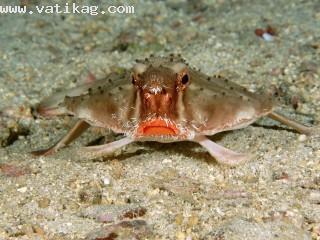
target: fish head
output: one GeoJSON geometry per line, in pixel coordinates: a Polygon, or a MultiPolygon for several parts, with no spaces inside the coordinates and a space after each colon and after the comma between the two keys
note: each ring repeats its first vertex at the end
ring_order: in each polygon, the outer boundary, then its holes
{"type": "Polygon", "coordinates": [[[139,122],[135,133],[135,137],[149,140],[153,138],[168,140],[179,138],[179,139],[184,138],[188,135],[187,129],[181,121],[182,102],[183,95],[190,83],[190,78],[187,65],[182,62],[175,62],[170,64],[148,65],[144,63],[138,63],[133,67],[132,76],[132,82],[136,89],[137,93],[137,98],[139,102],[139,122]]]}

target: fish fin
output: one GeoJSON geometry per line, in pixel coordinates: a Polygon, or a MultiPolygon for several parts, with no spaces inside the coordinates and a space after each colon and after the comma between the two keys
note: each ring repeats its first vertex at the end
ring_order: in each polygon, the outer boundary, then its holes
{"type": "Polygon", "coordinates": [[[104,156],[114,152],[118,149],[133,142],[134,140],[128,137],[125,137],[125,138],[105,144],[101,145],[86,147],[82,147],[79,151],[79,152],[81,155],[82,156],[87,156],[91,158],[95,158],[104,156]]]}
{"type": "Polygon", "coordinates": [[[200,135],[195,137],[192,141],[199,143],[202,146],[207,149],[207,150],[210,154],[212,156],[216,159],[217,162],[225,165],[234,166],[243,163],[251,158],[251,156],[247,154],[239,153],[233,151],[223,147],[217,144],[209,139],[205,136],[204,135],[200,135]]]}
{"type": "Polygon", "coordinates": [[[42,149],[31,152],[33,156],[40,156],[44,155],[44,156],[53,154],[61,148],[67,145],[80,136],[90,125],[84,121],[83,120],[79,120],[67,134],[56,143],[52,146],[46,149],[42,149]]]}
{"type": "Polygon", "coordinates": [[[312,135],[318,132],[319,134],[319,129],[318,129],[314,127],[309,127],[295,121],[281,114],[274,112],[272,112],[267,115],[267,116],[274,120],[275,120],[290,127],[294,129],[298,132],[302,134],[308,135],[312,135]]]}

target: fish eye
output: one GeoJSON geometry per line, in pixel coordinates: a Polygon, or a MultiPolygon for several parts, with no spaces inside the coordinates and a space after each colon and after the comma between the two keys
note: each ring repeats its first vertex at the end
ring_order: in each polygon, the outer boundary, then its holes
{"type": "Polygon", "coordinates": [[[132,84],[134,84],[135,85],[137,81],[135,77],[133,75],[130,77],[132,77],[131,81],[132,79],[132,84]]]}
{"type": "Polygon", "coordinates": [[[186,74],[182,77],[181,82],[181,83],[185,85],[186,84],[189,82],[189,78],[188,74],[186,74]]]}

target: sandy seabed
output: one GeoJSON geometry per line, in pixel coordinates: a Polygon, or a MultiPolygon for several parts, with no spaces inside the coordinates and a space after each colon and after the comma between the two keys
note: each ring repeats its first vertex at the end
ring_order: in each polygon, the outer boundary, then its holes
{"type": "MultiPolygon", "coordinates": [[[[135,59],[147,57],[151,54],[165,56],[171,53],[180,54],[194,67],[209,75],[220,74],[253,91],[264,89],[275,91],[283,103],[278,111],[307,125],[320,125],[320,2],[315,0],[243,1],[206,0],[190,1],[141,1],[133,2],[135,14],[108,14],[93,16],[86,14],[0,14],[0,170],[0,239],[166,239],[261,240],[278,239],[285,240],[320,239],[320,163],[319,135],[309,136],[301,135],[269,119],[262,119],[247,128],[211,137],[218,143],[236,151],[253,153],[254,157],[243,165],[230,167],[220,165],[199,145],[187,142],[169,144],[153,143],[133,143],[110,157],[88,160],[76,153],[78,148],[103,136],[94,128],[70,146],[51,156],[36,158],[31,156],[30,151],[51,145],[73,125],[74,119],[67,117],[47,119],[35,119],[31,114],[31,108],[55,91],[70,88],[82,83],[90,71],[98,78],[132,67],[135,59]],[[270,26],[276,33],[270,42],[255,34],[255,29],[265,29],[270,26]]],[[[2,1],[1,5],[24,5],[29,9],[62,2],[58,1],[2,1]]],[[[103,9],[115,3],[129,5],[130,1],[76,1],[80,5],[97,5],[103,9]]],[[[112,141],[120,137],[106,130],[105,140],[112,141]]]]}

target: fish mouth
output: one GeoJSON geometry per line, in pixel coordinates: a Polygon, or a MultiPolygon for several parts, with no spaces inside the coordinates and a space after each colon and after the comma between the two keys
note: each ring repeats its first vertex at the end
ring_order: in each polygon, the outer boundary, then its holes
{"type": "Polygon", "coordinates": [[[175,136],[179,135],[179,130],[176,125],[171,122],[170,120],[161,118],[157,118],[155,119],[150,120],[146,121],[143,121],[139,126],[137,130],[137,135],[140,136],[175,136]]]}

